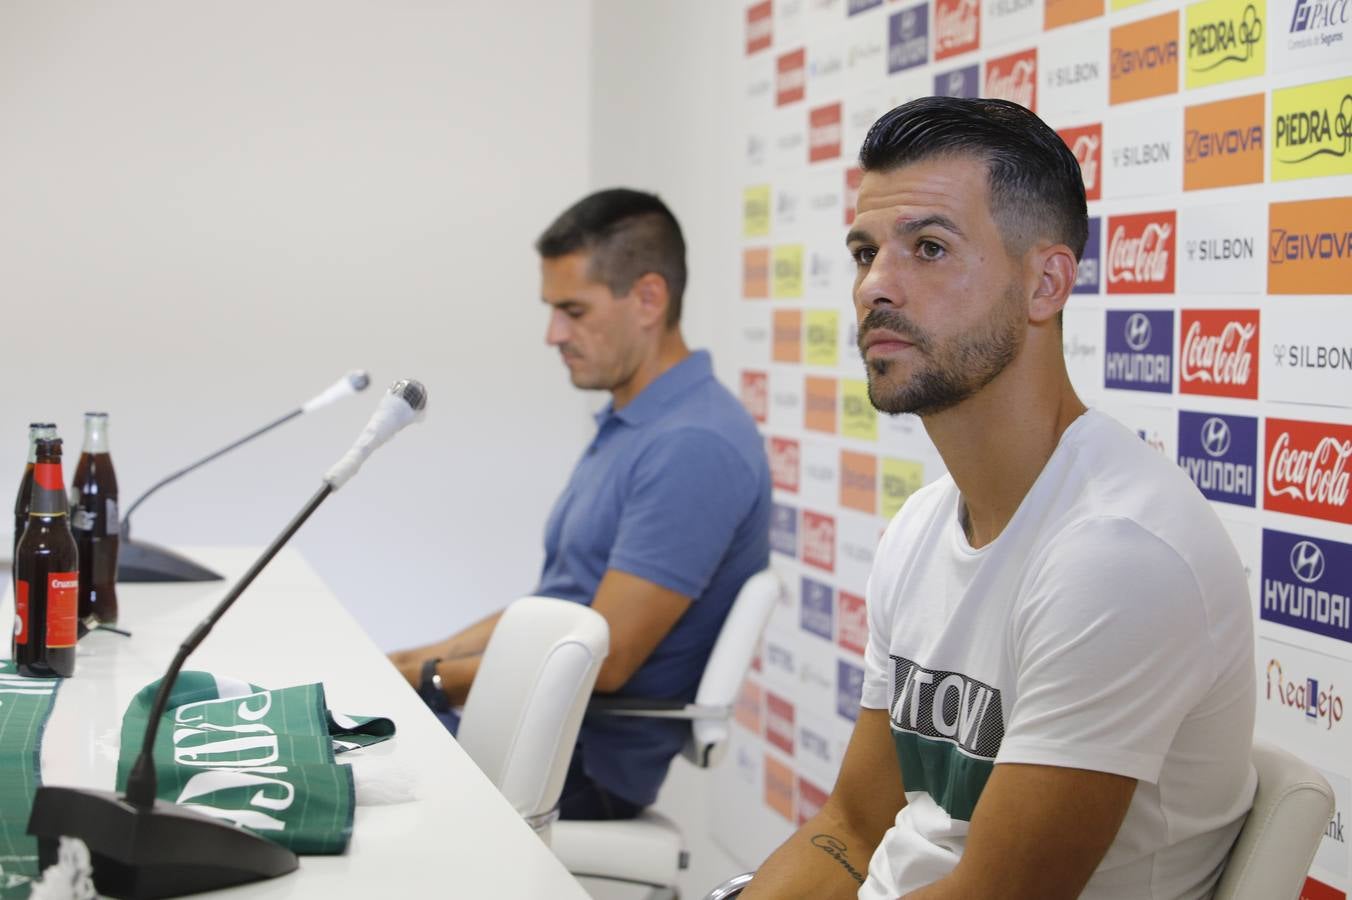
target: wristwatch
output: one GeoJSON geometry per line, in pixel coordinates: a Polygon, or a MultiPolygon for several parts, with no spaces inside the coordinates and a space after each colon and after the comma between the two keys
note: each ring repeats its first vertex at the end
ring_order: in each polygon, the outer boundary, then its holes
{"type": "Polygon", "coordinates": [[[423,662],[418,693],[427,705],[435,712],[447,712],[451,707],[450,702],[443,689],[442,679],[436,668],[441,663],[441,658],[431,658],[423,662]]]}

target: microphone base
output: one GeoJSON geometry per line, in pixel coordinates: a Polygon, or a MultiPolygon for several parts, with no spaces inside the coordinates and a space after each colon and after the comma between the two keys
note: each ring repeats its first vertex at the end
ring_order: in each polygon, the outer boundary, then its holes
{"type": "Polygon", "coordinates": [[[155,544],[124,539],[119,547],[117,583],[196,582],[222,580],[223,576],[173,551],[155,544]]]}
{"type": "Polygon", "coordinates": [[[180,806],[157,800],[152,810],[136,807],[114,792],[47,786],[37,788],[26,831],[39,839],[39,864],[43,870],[57,861],[59,836],[80,838],[89,848],[97,893],[117,898],[155,898],[180,896],[237,885],[287,874],[299,868],[298,858],[290,850],[229,823],[180,806]]]}

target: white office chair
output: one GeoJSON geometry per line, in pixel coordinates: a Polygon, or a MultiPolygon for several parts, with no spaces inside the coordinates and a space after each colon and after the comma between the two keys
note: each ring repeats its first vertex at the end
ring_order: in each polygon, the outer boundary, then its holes
{"type": "MultiPolygon", "coordinates": [[[[783,588],[778,576],[768,569],[753,576],[741,588],[716,641],[692,703],[603,698],[593,703],[593,714],[630,715],[690,720],[691,735],[681,753],[697,767],[706,768],[716,764],[725,754],[732,706],[749,668],[759,638],[783,588]]],[[[620,821],[562,821],[555,825],[550,846],[574,875],[628,882],[651,887],[653,897],[674,897],[677,873],[689,860],[679,827],[667,817],[647,809],[635,819],[620,821]]]]}
{"type": "Polygon", "coordinates": [[[456,740],[546,844],[550,839],[550,826],[557,817],[557,807],[579,729],[598,671],[609,650],[609,631],[605,618],[584,604],[543,597],[525,597],[510,604],[496,624],[463,709],[456,740]]]}
{"type": "MultiPolygon", "coordinates": [[[[1297,900],[1322,837],[1334,810],[1334,797],[1329,784],[1317,770],[1285,750],[1260,741],[1254,744],[1252,756],[1257,775],[1257,789],[1252,808],[1225,864],[1213,900],[1297,900]]],[[[725,882],[706,895],[705,900],[729,900],[739,895],[755,873],[744,873],[725,882]]]]}

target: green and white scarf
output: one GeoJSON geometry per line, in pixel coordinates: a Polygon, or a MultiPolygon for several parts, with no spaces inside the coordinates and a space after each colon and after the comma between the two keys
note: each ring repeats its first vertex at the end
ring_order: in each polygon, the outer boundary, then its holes
{"type": "Polygon", "coordinates": [[[0,660],[0,897],[26,897],[38,871],[37,841],[25,832],[35,790],[41,783],[39,768],[41,740],[61,679],[57,678],[32,678],[19,676],[12,660],[0,660]]]}
{"type": "MultiPolygon", "coordinates": [[[[184,671],[177,677],[157,733],[155,751],[159,798],[235,823],[301,854],[343,853],[352,832],[354,789],[350,767],[335,763],[335,754],[382,741],[395,734],[390,719],[346,716],[328,711],[321,683],[272,690],[199,671],[184,671]]],[[[123,719],[117,786],[121,792],[140,749],[158,681],[143,688],[134,698],[123,719]]]]}

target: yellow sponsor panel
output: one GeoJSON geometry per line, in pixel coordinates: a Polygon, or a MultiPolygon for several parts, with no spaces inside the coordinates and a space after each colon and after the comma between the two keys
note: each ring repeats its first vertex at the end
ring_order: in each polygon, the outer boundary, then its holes
{"type": "Polygon", "coordinates": [[[1114,11],[1125,9],[1140,5],[1149,0],[1112,0],[1110,8],[1114,11]]]}
{"type": "Polygon", "coordinates": [[[1274,181],[1352,174],[1352,76],[1339,79],[1272,91],[1271,153],[1271,174],[1274,181]]]}
{"type": "Polygon", "coordinates": [[[839,348],[839,317],[836,311],[808,310],[805,316],[805,343],[804,362],[809,365],[826,366],[834,367],[838,364],[839,348]]]}
{"type": "Polygon", "coordinates": [[[877,414],[868,397],[867,382],[862,380],[841,379],[841,396],[842,412],[840,433],[844,436],[858,439],[874,441],[877,439],[877,414]]]}
{"type": "Polygon", "coordinates": [[[761,237],[768,236],[770,232],[771,204],[771,187],[767,184],[744,187],[743,231],[744,237],[761,237]]]}
{"type": "Polygon", "coordinates": [[[803,245],[799,244],[774,246],[772,254],[773,279],[772,296],[777,299],[788,299],[801,298],[803,294],[803,245]]]}
{"type": "Polygon", "coordinates": [[[1185,33],[1186,60],[1185,67],[1185,87],[1193,88],[1262,75],[1265,70],[1267,21],[1265,0],[1205,0],[1187,7],[1185,33]]]}
{"type": "Polygon", "coordinates": [[[923,465],[917,461],[884,458],[882,462],[881,479],[881,499],[882,515],[890,519],[900,510],[907,499],[923,485],[923,465]]]}

